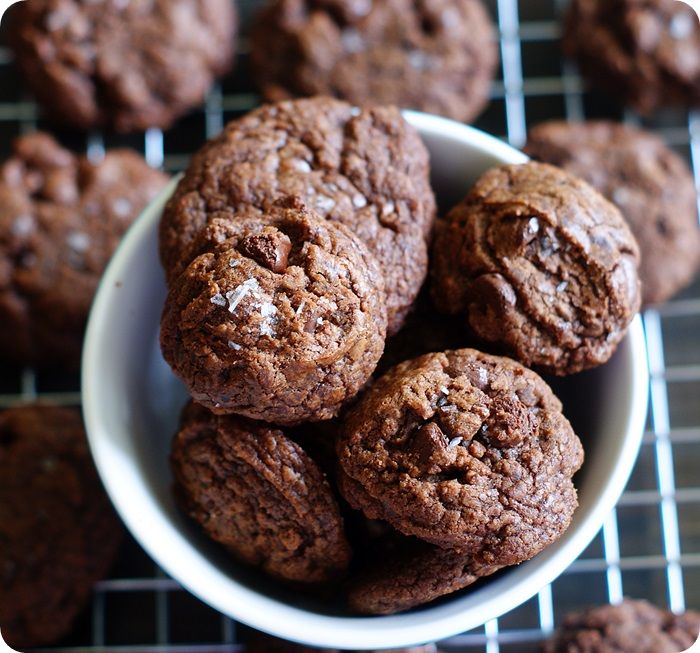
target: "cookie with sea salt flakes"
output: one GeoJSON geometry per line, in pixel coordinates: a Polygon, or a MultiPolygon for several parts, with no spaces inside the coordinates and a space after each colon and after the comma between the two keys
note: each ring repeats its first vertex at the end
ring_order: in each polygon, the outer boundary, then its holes
{"type": "Polygon", "coordinates": [[[45,367],[64,365],[78,365],[85,323],[96,287],[106,265],[121,237],[133,220],[168,182],[165,175],[149,167],[138,153],[126,150],[109,150],[101,162],[92,162],[65,149],[47,134],[37,133],[15,140],[13,156],[0,166],[0,357],[19,363],[45,367]]]}
{"type": "Polygon", "coordinates": [[[362,510],[369,519],[382,519],[406,535],[412,535],[443,548],[458,550],[470,557],[472,567],[517,564],[533,556],[559,538],[569,524],[578,499],[571,478],[583,462],[583,449],[553,392],[540,376],[509,359],[487,355],[470,348],[425,355],[396,366],[372,385],[350,411],[337,444],[339,463],[344,475],[339,490],[354,508],[362,510]]]}
{"type": "Polygon", "coordinates": [[[265,105],[228,124],[220,135],[208,143],[196,154],[164,211],[160,226],[160,253],[168,281],[172,281],[202,250],[201,236],[211,220],[235,220],[237,212],[250,206],[266,211],[278,200],[295,195],[324,219],[347,226],[380,262],[385,279],[389,334],[397,333],[411,309],[427,273],[427,244],[435,217],[435,199],[430,185],[428,152],[419,135],[395,107],[356,108],[326,96],[265,105]]]}
{"type": "Polygon", "coordinates": [[[640,305],[639,246],[618,209],[586,182],[557,167],[532,161],[525,164],[497,166],[482,175],[465,198],[438,223],[433,247],[431,291],[440,312],[465,316],[466,330],[527,366],[556,375],[572,374],[604,363],[613,355],[640,305]]]}
{"type": "Polygon", "coordinates": [[[229,218],[209,221],[204,241],[220,243],[214,249],[198,256],[170,286],[161,323],[161,345],[164,358],[185,384],[194,400],[218,414],[233,413],[282,425],[329,419],[338,413],[343,403],[355,395],[371,376],[383,351],[387,324],[383,277],[376,261],[362,242],[343,225],[326,222],[296,198],[279,203],[266,213],[250,207],[229,218]]]}

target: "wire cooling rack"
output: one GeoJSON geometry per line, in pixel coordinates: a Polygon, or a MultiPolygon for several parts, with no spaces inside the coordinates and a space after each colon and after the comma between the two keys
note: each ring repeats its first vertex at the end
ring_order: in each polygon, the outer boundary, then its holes
{"type": "MultiPolygon", "coordinates": [[[[617,602],[624,595],[647,599],[676,611],[700,606],[700,282],[664,306],[643,313],[651,379],[649,416],[640,455],[624,496],[588,549],[559,579],[521,607],[480,628],[439,643],[444,652],[528,653],[537,650],[539,641],[548,635],[566,612],[594,603],[617,602]]],[[[657,131],[691,163],[700,189],[700,113],[666,111],[647,121],[622,111],[610,100],[586,90],[572,65],[562,61],[559,50],[559,17],[568,0],[488,0],[488,6],[500,30],[501,71],[493,89],[492,103],[475,125],[519,147],[524,143],[528,126],[542,120],[565,117],[571,119],[605,117],[622,119],[657,131]]],[[[244,628],[193,598],[154,564],[132,539],[127,541],[112,577],[96,586],[91,609],[84,614],[72,635],[61,643],[60,651],[109,651],[113,653],[157,653],[166,652],[219,653],[240,651],[244,628]]],[[[259,100],[248,77],[248,47],[244,29],[261,0],[241,0],[240,7],[244,26],[235,71],[208,96],[205,106],[166,133],[156,130],[132,137],[57,132],[62,142],[98,158],[106,146],[126,145],[142,151],[150,164],[175,173],[185,166],[191,153],[206,139],[220,131],[225,122],[253,108],[259,100]]],[[[0,156],[8,154],[13,137],[40,128],[47,128],[31,100],[23,91],[9,51],[3,47],[0,27],[0,156]]],[[[0,369],[0,407],[40,397],[64,405],[80,405],[79,377],[36,373],[32,370],[0,369]]]]}

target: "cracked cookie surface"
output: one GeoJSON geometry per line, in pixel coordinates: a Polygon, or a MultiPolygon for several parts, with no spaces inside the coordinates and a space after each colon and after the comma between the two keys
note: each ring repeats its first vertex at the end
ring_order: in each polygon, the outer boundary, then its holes
{"type": "Polygon", "coordinates": [[[561,411],[561,404],[541,378],[516,362],[466,349],[426,355],[400,364],[378,379],[349,413],[337,446],[340,466],[346,477],[341,479],[341,491],[350,504],[371,519],[383,519],[405,535],[413,535],[441,547],[456,549],[471,556],[474,564],[491,566],[516,564],[529,558],[557,539],[567,527],[578,501],[571,478],[584,459],[581,444],[561,411]]]}
{"type": "Polygon", "coordinates": [[[105,577],[114,560],[124,532],[102,487],[91,459],[79,410],[37,404],[8,409],[0,414],[0,626],[4,640],[14,649],[21,650],[53,644],[68,633],[79,614],[89,604],[94,584],[105,577]]]}
{"type": "Polygon", "coordinates": [[[698,226],[697,199],[693,177],[686,163],[657,136],[650,132],[615,122],[595,121],[575,123],[553,121],[535,126],[529,133],[525,152],[535,159],[556,165],[585,180],[620,209],[639,245],[641,256],[640,274],[644,304],[663,302],[689,283],[700,264],[700,230],[698,226]]]}
{"type": "Polygon", "coordinates": [[[700,612],[689,611],[681,615],[676,615],[667,610],[663,610],[645,601],[625,599],[620,605],[603,605],[578,613],[572,613],[566,616],[562,625],[551,640],[543,646],[544,653],[609,653],[619,651],[633,651],[637,653],[677,653],[690,648],[697,640],[700,629],[700,612]]]}
{"type": "Polygon", "coordinates": [[[185,383],[194,399],[215,413],[232,413],[283,425],[328,419],[336,415],[344,402],[354,396],[369,379],[383,351],[386,331],[386,312],[382,273],[366,246],[342,225],[325,221],[297,200],[286,200],[266,213],[251,208],[207,225],[208,239],[221,242],[214,251],[198,256],[171,286],[161,322],[161,345],[164,358],[185,383]]]}
{"type": "Polygon", "coordinates": [[[472,121],[487,104],[498,58],[497,40],[492,22],[480,0],[384,0],[380,3],[361,0],[278,0],[263,11],[253,32],[251,56],[258,82],[268,100],[278,100],[296,96],[333,95],[357,105],[390,104],[447,116],[460,121],[472,121]]]}
{"type": "Polygon", "coordinates": [[[323,583],[342,576],[349,563],[351,552],[345,537],[339,509],[325,476],[300,446],[269,425],[233,416],[217,416],[191,402],[183,412],[181,427],[173,442],[171,462],[182,506],[210,537],[221,544],[242,561],[259,567],[271,576],[299,583],[323,583]]]}
{"type": "Polygon", "coordinates": [[[615,351],[640,305],[639,248],[620,212],[591,186],[570,174],[545,163],[498,166],[483,175],[465,198],[436,227],[432,261],[432,294],[439,311],[454,314],[465,313],[471,332],[528,366],[557,375],[570,374],[605,363],[615,351]]]}
{"type": "Polygon", "coordinates": [[[95,290],[105,267],[123,234],[141,211],[167,183],[167,176],[149,167],[140,155],[128,150],[108,150],[103,160],[94,163],[63,148],[48,134],[36,133],[15,140],[14,155],[0,166],[0,356],[18,363],[46,367],[62,365],[77,366],[81,352],[84,327],[95,290]]]}
{"type": "Polygon", "coordinates": [[[167,278],[171,281],[200,253],[213,244],[202,237],[210,220],[235,221],[239,211],[253,207],[265,212],[284,197],[297,197],[323,218],[343,224],[363,241],[381,264],[385,279],[390,334],[398,331],[413,303],[427,273],[427,241],[435,215],[435,201],[429,182],[428,153],[419,136],[395,108],[353,109],[349,104],[328,98],[314,98],[263,106],[239,120],[229,123],[223,132],[196,154],[165,211],[160,226],[160,251],[167,278]]]}
{"type": "Polygon", "coordinates": [[[77,0],[32,0],[13,8],[8,19],[12,21],[12,44],[25,81],[45,108],[49,118],[81,129],[108,127],[120,132],[144,130],[150,127],[168,128],[178,117],[202,103],[214,79],[227,71],[233,61],[236,14],[232,0],[172,0],[85,2],[77,0]]]}

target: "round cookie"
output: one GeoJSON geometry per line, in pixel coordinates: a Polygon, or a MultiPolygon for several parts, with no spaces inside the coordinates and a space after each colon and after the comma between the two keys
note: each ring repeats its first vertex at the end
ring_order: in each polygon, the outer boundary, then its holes
{"type": "Polygon", "coordinates": [[[641,303],[638,276],[639,252],[636,242],[619,211],[590,186],[567,172],[543,163],[532,163],[495,167],[483,175],[465,198],[437,225],[433,251],[432,295],[439,310],[450,314],[466,313],[468,326],[476,336],[495,345],[527,366],[558,375],[570,374],[605,363],[612,355],[641,303]]]}
{"type": "Polygon", "coordinates": [[[516,564],[530,558],[557,539],[567,527],[578,502],[571,478],[583,462],[582,446],[561,411],[561,404],[540,376],[513,361],[467,349],[442,353],[428,354],[393,368],[375,383],[348,415],[338,445],[339,463],[346,477],[340,481],[340,491],[350,504],[371,519],[383,519],[405,535],[413,535],[444,548],[455,548],[470,556],[473,566],[496,566],[516,564]]]}
{"type": "Polygon", "coordinates": [[[700,613],[689,611],[682,615],[675,615],[669,611],[660,609],[648,602],[626,599],[621,604],[595,607],[580,613],[573,613],[566,616],[563,624],[543,648],[544,653],[608,653],[614,651],[633,651],[637,653],[676,653],[689,649],[696,642],[700,632],[700,613]]]}
{"type": "Polygon", "coordinates": [[[9,409],[0,413],[0,588],[0,627],[3,639],[14,649],[21,650],[52,644],[68,633],[78,615],[89,602],[94,584],[103,578],[111,566],[122,538],[122,529],[103,490],[91,460],[80,415],[77,410],[37,405],[9,409]]]}
{"type": "Polygon", "coordinates": [[[437,547],[415,540],[404,539],[388,557],[375,560],[372,564],[351,578],[348,584],[348,603],[351,609],[362,614],[385,615],[404,611],[430,602],[438,598],[466,588],[481,578],[496,572],[501,567],[494,567],[474,565],[469,555],[437,547]]]}
{"type": "Polygon", "coordinates": [[[109,150],[101,162],[93,163],[62,148],[48,134],[37,133],[15,140],[14,155],[0,167],[0,357],[20,363],[43,367],[78,364],[85,323],[95,290],[104,269],[121,237],[136,216],[158,193],[167,182],[167,176],[150,168],[137,153],[126,150],[109,150]]]}
{"type": "Polygon", "coordinates": [[[122,133],[154,127],[167,128],[180,116],[201,104],[214,79],[228,71],[233,59],[236,22],[236,12],[232,0],[173,0],[85,2],[78,0],[34,0],[20,3],[12,12],[11,42],[24,79],[51,119],[81,129],[108,127],[122,133]]]}
{"type": "Polygon", "coordinates": [[[697,199],[693,177],[685,162],[652,133],[616,122],[596,121],[573,123],[554,121],[538,125],[530,131],[525,151],[535,159],[559,166],[585,180],[620,209],[638,242],[641,254],[640,274],[643,300],[645,304],[663,302],[689,283],[700,264],[700,230],[698,224],[697,199]]]}
{"type": "Polygon", "coordinates": [[[266,98],[273,101],[298,96],[329,95],[339,97],[359,106],[371,104],[390,104],[442,115],[461,121],[472,121],[488,103],[490,88],[498,61],[498,44],[493,24],[480,0],[386,0],[378,3],[367,0],[277,0],[262,11],[253,33],[251,57],[257,80],[266,98]]]}
{"type": "Polygon", "coordinates": [[[674,0],[572,0],[566,18],[562,45],[566,54],[575,59],[587,80],[643,114],[649,114],[661,107],[670,106],[700,106],[700,27],[697,16],[688,5],[674,0]]]}
{"type": "Polygon", "coordinates": [[[176,492],[188,514],[199,523],[209,537],[225,546],[234,556],[247,563],[262,568],[267,574],[289,581],[308,584],[326,582],[341,576],[348,566],[351,552],[345,537],[340,512],[329,485],[321,471],[299,446],[280,431],[265,424],[231,416],[217,416],[191,402],[183,412],[181,427],[173,442],[171,463],[176,482],[176,492]]]}
{"type": "Polygon", "coordinates": [[[197,257],[169,289],[161,324],[161,346],[164,358],[186,385],[193,399],[218,414],[233,413],[278,424],[290,425],[333,418],[346,400],[352,398],[370,378],[383,351],[386,331],[386,312],[381,272],[364,245],[342,225],[329,223],[301,205],[297,199],[263,213],[251,208],[220,224],[212,221],[207,229],[220,229],[221,244],[212,252],[197,257]]]}
{"type": "Polygon", "coordinates": [[[241,210],[252,206],[267,212],[281,197],[296,196],[325,219],[345,225],[366,244],[381,264],[385,276],[390,334],[398,331],[425,278],[427,267],[427,241],[435,216],[435,202],[429,181],[428,153],[416,131],[407,124],[395,108],[353,109],[349,104],[328,98],[315,98],[263,106],[239,120],[229,123],[223,132],[196,154],[166,209],[159,228],[161,257],[170,283],[200,253],[212,245],[200,236],[211,220],[234,221],[241,210]]]}

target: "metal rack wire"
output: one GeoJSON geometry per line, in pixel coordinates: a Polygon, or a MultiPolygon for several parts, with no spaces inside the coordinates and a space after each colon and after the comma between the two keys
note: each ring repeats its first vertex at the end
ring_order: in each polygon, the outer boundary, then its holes
{"type": "MultiPolygon", "coordinates": [[[[564,575],[523,606],[480,628],[439,643],[441,649],[448,652],[525,653],[537,650],[540,639],[549,634],[565,612],[594,603],[619,601],[623,595],[646,598],[677,611],[700,607],[700,293],[700,281],[667,305],[645,311],[644,317],[651,381],[650,411],[642,449],[627,490],[591,545],[564,575]]],[[[72,635],[60,645],[65,652],[107,650],[113,653],[158,653],[166,651],[186,651],[194,653],[233,653],[240,650],[242,627],[199,602],[168,577],[130,539],[111,578],[96,586],[91,613],[85,615],[72,635]]],[[[475,126],[504,137],[515,147],[523,145],[528,125],[549,118],[613,117],[640,124],[639,117],[621,111],[606,98],[586,91],[573,66],[561,60],[558,43],[560,13],[568,0],[489,0],[487,4],[499,26],[502,73],[494,86],[492,103],[475,126]]],[[[152,130],[139,137],[117,138],[111,135],[58,133],[62,141],[98,158],[106,147],[122,144],[141,149],[149,163],[174,172],[182,169],[200,142],[221,130],[224,122],[252,108],[259,101],[247,76],[247,42],[242,38],[235,72],[211,92],[202,111],[187,117],[168,133],[152,130]]],[[[12,137],[44,126],[36,106],[23,94],[10,52],[1,46],[2,32],[0,28],[0,155],[7,154],[12,137]]],[[[0,407],[40,398],[67,405],[80,404],[79,379],[40,374],[30,370],[1,370],[0,375],[0,407]]],[[[669,111],[641,124],[658,132],[691,163],[700,190],[700,114],[669,111]]],[[[261,0],[241,0],[239,4],[244,26],[261,0]]]]}

